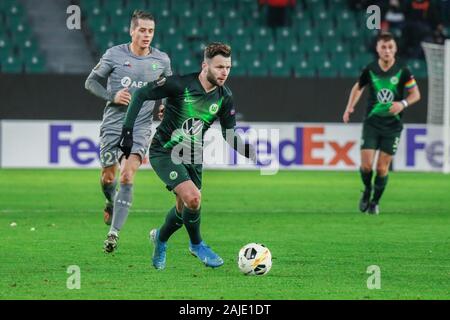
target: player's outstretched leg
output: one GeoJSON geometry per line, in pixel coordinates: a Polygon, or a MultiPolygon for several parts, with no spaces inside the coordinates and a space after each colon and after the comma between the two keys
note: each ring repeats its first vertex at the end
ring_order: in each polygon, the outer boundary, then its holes
{"type": "Polygon", "coordinates": [[[183,220],[180,213],[178,211],[177,206],[182,208],[182,204],[181,200],[177,195],[177,205],[170,209],[166,217],[165,222],[160,229],[154,229],[150,231],[150,240],[153,244],[154,248],[152,256],[152,265],[157,269],[164,269],[166,262],[166,254],[167,242],[172,234],[179,230],[183,225],[183,220]]]}
{"type": "Polygon", "coordinates": [[[189,180],[178,185],[175,189],[176,194],[183,200],[184,208],[183,206],[182,214],[183,222],[188,233],[190,240],[189,251],[203,263],[207,266],[212,267],[219,267],[224,263],[221,257],[216,254],[206,243],[202,241],[200,230],[201,212],[200,208],[201,202],[201,194],[199,190],[193,182],[189,180]]]}
{"type": "Polygon", "coordinates": [[[113,213],[113,206],[116,193],[117,181],[115,178],[115,173],[117,168],[114,164],[114,166],[107,167],[102,169],[102,175],[100,183],[101,185],[102,191],[104,195],[106,200],[106,204],[103,212],[104,224],[111,225],[113,213]]]}
{"type": "Polygon", "coordinates": [[[149,236],[150,240],[153,244],[152,264],[156,269],[161,270],[165,268],[166,264],[166,258],[167,242],[163,242],[159,240],[160,230],[158,229],[152,229],[150,232],[149,236]]]}

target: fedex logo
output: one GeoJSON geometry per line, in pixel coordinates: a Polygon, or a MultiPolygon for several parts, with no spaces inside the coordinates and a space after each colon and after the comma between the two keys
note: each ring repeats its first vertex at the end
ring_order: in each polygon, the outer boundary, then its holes
{"type": "MultiPolygon", "coordinates": [[[[357,166],[350,154],[357,141],[343,141],[327,138],[324,125],[316,127],[293,127],[294,131],[294,138],[277,139],[263,138],[257,138],[255,142],[250,140],[250,143],[254,143],[257,148],[258,154],[258,159],[265,158],[269,155],[277,157],[279,165],[286,167],[307,165],[310,166],[336,166],[340,164],[350,167],[357,166]]],[[[274,159],[273,158],[266,161],[258,160],[258,166],[267,166],[271,164],[274,159]]],[[[231,156],[231,161],[233,165],[237,165],[237,155],[233,150],[231,156]]],[[[245,127],[238,127],[245,133],[251,131],[249,126],[245,127]]]]}
{"type": "Polygon", "coordinates": [[[87,137],[80,137],[76,139],[70,139],[70,133],[72,133],[72,125],[50,125],[50,143],[49,156],[51,164],[59,164],[62,150],[69,151],[70,157],[74,162],[80,165],[88,165],[99,158],[99,146],[91,139],[87,137]]]}
{"type": "Polygon", "coordinates": [[[434,140],[432,137],[434,132],[430,132],[427,128],[406,128],[406,167],[417,167],[418,158],[422,155],[425,159],[428,164],[433,168],[442,168],[443,164],[443,150],[444,146],[442,140],[434,140]]]}

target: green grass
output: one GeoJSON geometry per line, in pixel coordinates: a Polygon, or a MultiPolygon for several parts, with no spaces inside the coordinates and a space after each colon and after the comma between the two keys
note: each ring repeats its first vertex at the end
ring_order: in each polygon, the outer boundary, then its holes
{"type": "Polygon", "coordinates": [[[450,177],[438,174],[392,173],[388,188],[383,199],[380,216],[367,216],[356,211],[361,182],[356,172],[282,172],[274,176],[261,176],[256,172],[236,172],[214,171],[205,172],[202,211],[202,234],[209,245],[225,259],[225,265],[217,269],[206,268],[187,252],[188,236],[183,228],[169,242],[167,270],[157,271],[150,266],[151,247],[148,242],[148,230],[162,223],[167,211],[173,204],[173,197],[151,171],[140,171],[136,177],[134,202],[130,216],[121,234],[119,250],[113,256],[102,253],[102,244],[108,229],[102,222],[102,195],[99,188],[99,172],[91,170],[0,170],[0,299],[450,299],[450,177]],[[262,242],[268,246],[273,256],[273,268],[266,277],[252,277],[241,275],[235,262],[239,248],[249,242],[262,242]],[[69,290],[66,286],[69,265],[78,265],[81,270],[81,290],[69,290]],[[367,289],[367,268],[377,264],[381,270],[381,290],[367,289]],[[17,222],[17,227],[10,227],[11,222],[17,222]]]}

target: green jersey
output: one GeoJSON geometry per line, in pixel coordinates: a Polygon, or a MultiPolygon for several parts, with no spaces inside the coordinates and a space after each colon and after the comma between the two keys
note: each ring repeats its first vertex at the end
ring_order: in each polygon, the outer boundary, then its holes
{"type": "Polygon", "coordinates": [[[206,92],[198,79],[199,73],[194,73],[183,76],[172,76],[160,79],[145,87],[139,90],[133,95],[125,121],[125,127],[129,128],[133,128],[134,122],[141,106],[144,101],[149,100],[157,100],[163,98],[168,98],[164,112],[164,117],[155,134],[153,144],[156,142],[165,150],[170,151],[175,145],[180,144],[187,145],[190,149],[193,145],[203,147],[203,136],[217,118],[219,119],[224,136],[227,129],[234,129],[236,123],[231,90],[225,86],[218,86],[210,92],[206,92]]]}
{"type": "Polygon", "coordinates": [[[360,89],[368,85],[369,89],[369,102],[366,114],[366,122],[390,127],[394,126],[402,126],[401,118],[403,114],[394,115],[388,111],[394,101],[401,101],[404,97],[405,89],[412,89],[416,84],[413,76],[408,68],[402,64],[396,61],[392,67],[388,71],[383,71],[379,65],[378,61],[374,61],[365,67],[359,79],[359,87],[360,89]]]}

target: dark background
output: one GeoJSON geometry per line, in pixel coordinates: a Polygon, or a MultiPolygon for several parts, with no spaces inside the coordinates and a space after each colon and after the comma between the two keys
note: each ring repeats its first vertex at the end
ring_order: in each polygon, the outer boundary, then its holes
{"type": "MultiPolygon", "coordinates": [[[[239,115],[238,120],[262,122],[341,122],[343,112],[345,108],[350,91],[357,79],[333,78],[304,78],[300,79],[284,78],[246,78],[232,77],[226,82],[233,92],[236,109],[239,115]]],[[[1,74],[0,79],[1,104],[0,111],[0,119],[67,120],[101,120],[105,102],[85,90],[84,83],[87,75],[9,75],[1,74]]],[[[422,95],[421,101],[407,110],[404,116],[404,121],[408,123],[425,123],[428,85],[427,80],[417,79],[422,95]]],[[[361,99],[352,118],[352,122],[360,122],[363,118],[367,102],[365,93],[361,99]]]]}

